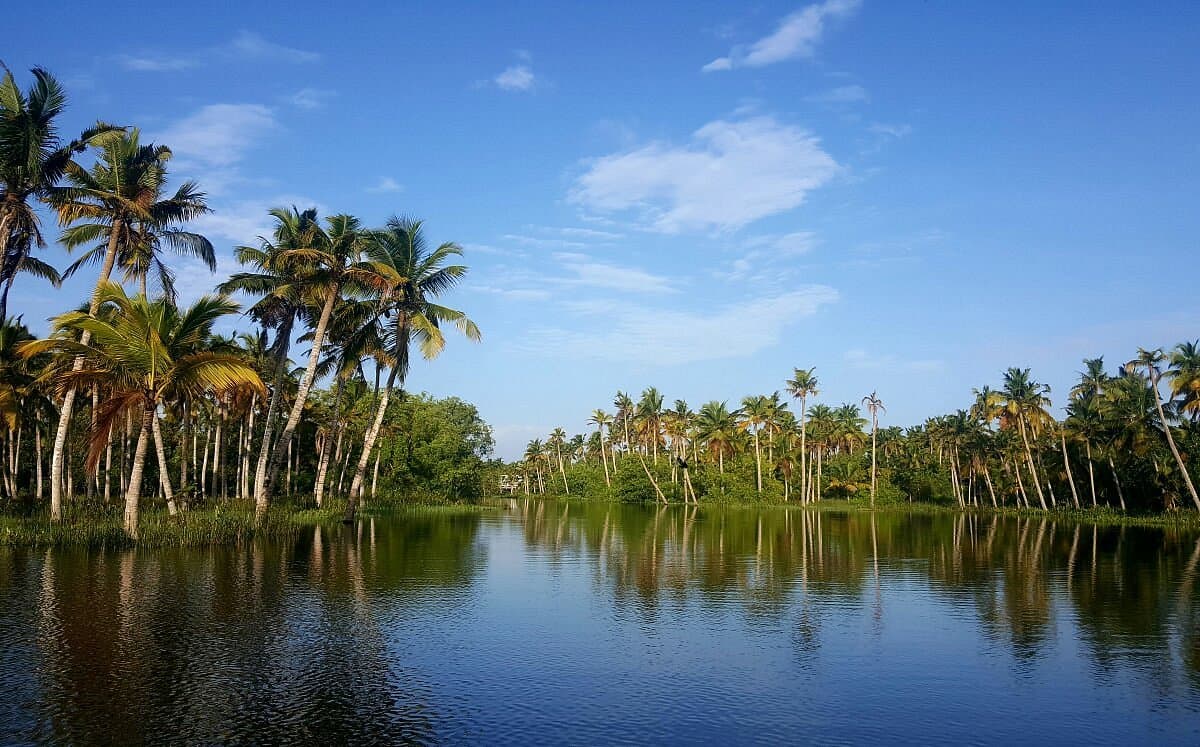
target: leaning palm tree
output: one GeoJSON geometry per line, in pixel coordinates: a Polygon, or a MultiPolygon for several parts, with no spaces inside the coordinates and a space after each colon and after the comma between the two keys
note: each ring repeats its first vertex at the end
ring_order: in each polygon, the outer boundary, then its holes
{"type": "Polygon", "coordinates": [[[1004,372],[1004,417],[1015,422],[1022,439],[1027,460],[1027,465],[1036,490],[1041,508],[1046,511],[1047,506],[1029,440],[1029,431],[1038,425],[1046,422],[1051,419],[1045,408],[1050,402],[1047,396],[1050,390],[1049,386],[1037,382],[1030,378],[1030,370],[1013,367],[1004,372]]]}
{"type": "Polygon", "coordinates": [[[130,297],[117,284],[105,283],[95,293],[104,313],[70,312],[54,319],[55,335],[23,345],[21,354],[27,357],[55,350],[85,361],[87,366],[49,370],[45,375],[60,392],[97,385],[110,393],[97,412],[89,434],[86,468],[93,474],[113,429],[128,414],[135,414],[141,422],[125,499],[124,530],[137,539],[140,491],[149,440],[154,429],[159,406],[168,395],[196,397],[246,387],[263,390],[262,382],[252,366],[240,357],[204,349],[214,323],[222,316],[236,312],[239,306],[223,297],[204,297],[182,312],[166,299],[150,301],[141,295],[130,297]],[[76,335],[89,342],[76,342],[76,335]]]}
{"type": "Polygon", "coordinates": [[[793,378],[786,382],[786,386],[793,397],[801,401],[800,425],[801,487],[802,500],[807,500],[808,493],[807,472],[807,451],[806,440],[807,436],[806,405],[808,397],[819,393],[819,382],[815,374],[815,368],[805,369],[795,368],[793,378]]]}
{"type": "Polygon", "coordinates": [[[878,424],[878,413],[881,409],[886,413],[886,409],[874,390],[870,395],[864,397],[862,401],[871,416],[871,439],[872,445],[871,468],[871,506],[874,508],[876,492],[876,469],[877,463],[876,452],[878,424]]]}
{"type": "Polygon", "coordinates": [[[309,360],[300,381],[292,408],[271,454],[264,477],[255,486],[256,517],[261,520],[268,510],[275,482],[293,435],[298,426],[314,380],[332,313],[344,290],[357,288],[359,279],[370,275],[370,270],[359,260],[369,235],[357,219],[348,215],[336,215],[326,219],[327,226],[315,231],[311,245],[286,249],[280,253],[279,262],[289,265],[310,265],[312,274],[306,276],[309,297],[319,304],[313,331],[309,360]]]}
{"type": "Polygon", "coordinates": [[[291,251],[309,248],[314,245],[320,232],[316,208],[299,211],[295,206],[289,208],[275,208],[269,212],[276,222],[271,238],[259,237],[259,247],[241,246],[235,248],[236,261],[249,269],[234,274],[217,288],[218,292],[227,294],[240,293],[261,297],[245,313],[274,335],[270,350],[272,385],[253,481],[254,491],[264,482],[273,445],[285,377],[289,369],[288,357],[296,321],[304,310],[314,271],[313,265],[292,259],[291,251]]]}
{"type": "MultiPolygon", "coordinates": [[[[113,132],[99,140],[100,154],[90,170],[72,162],[66,163],[65,172],[70,184],[50,190],[48,200],[55,207],[60,224],[66,226],[62,240],[69,248],[100,241],[104,252],[95,254],[102,261],[96,292],[108,283],[120,252],[143,241],[139,234],[139,226],[151,221],[163,226],[185,222],[208,210],[202,197],[189,182],[176,194],[187,199],[160,200],[167,175],[167,166],[172,154],[165,146],[141,145],[137,130],[130,133],[113,132]]],[[[64,394],[51,459],[51,519],[60,520],[66,438],[73,412],[76,390],[68,388],[64,394]]],[[[96,315],[99,303],[94,293],[88,314],[96,315]]],[[[91,332],[84,328],[80,342],[87,346],[91,332]]],[[[82,358],[77,358],[73,365],[77,371],[82,365],[82,358]]]]}
{"type": "Polygon", "coordinates": [[[1200,499],[1172,434],[1171,426],[1164,413],[1159,385],[1162,374],[1161,365],[1167,358],[1161,349],[1149,350],[1139,348],[1137,357],[1126,364],[1126,369],[1130,371],[1144,371],[1149,381],[1160,423],[1171,451],[1195,506],[1200,511],[1200,499]]]}
{"type": "Polygon", "coordinates": [[[436,304],[434,299],[453,288],[469,270],[466,266],[446,263],[451,258],[461,255],[462,250],[457,244],[446,242],[431,250],[425,240],[421,221],[393,216],[382,230],[372,232],[365,244],[366,263],[355,276],[378,297],[377,317],[372,323],[381,325],[381,336],[391,369],[372,424],[367,432],[351,486],[346,518],[353,519],[357,494],[363,483],[366,468],[386,412],[391,391],[398,384],[402,389],[409,369],[410,347],[415,341],[426,361],[437,357],[446,345],[441,325],[452,324],[468,339],[477,341],[482,337],[478,327],[461,311],[436,304]]]}
{"type": "Polygon", "coordinates": [[[57,272],[50,266],[31,256],[32,249],[46,246],[34,204],[48,197],[66,173],[74,156],[119,128],[99,122],[65,146],[58,135],[56,121],[66,107],[66,95],[58,81],[44,69],[33,68],[34,82],[27,91],[21,91],[8,67],[4,67],[4,75],[0,82],[0,321],[7,319],[7,299],[17,273],[25,272],[57,282],[57,272]]]}
{"type": "Polygon", "coordinates": [[[546,446],[554,448],[555,457],[564,487],[564,491],[568,496],[570,493],[569,486],[565,472],[563,457],[563,449],[567,444],[567,435],[564,429],[560,427],[556,427],[550,434],[546,442],[546,446]]]}

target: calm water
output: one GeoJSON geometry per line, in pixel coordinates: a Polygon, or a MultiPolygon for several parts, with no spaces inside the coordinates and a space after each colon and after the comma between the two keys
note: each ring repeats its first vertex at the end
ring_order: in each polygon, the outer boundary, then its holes
{"type": "Polygon", "coordinates": [[[553,743],[678,742],[701,743],[890,742],[1197,743],[1200,739],[1200,604],[1195,591],[1200,540],[1196,533],[1055,524],[1049,520],[880,515],[581,505],[520,500],[503,509],[473,515],[405,514],[369,519],[356,528],[311,533],[294,542],[212,550],[103,553],[0,551],[0,743],[321,741],[455,743],[553,743]]]}

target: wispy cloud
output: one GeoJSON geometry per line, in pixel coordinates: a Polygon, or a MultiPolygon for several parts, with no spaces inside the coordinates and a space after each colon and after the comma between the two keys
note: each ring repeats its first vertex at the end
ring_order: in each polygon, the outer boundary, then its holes
{"type": "Polygon", "coordinates": [[[273,111],[268,107],[257,104],[214,104],[205,106],[154,135],[153,140],[170,146],[176,158],[175,171],[199,180],[209,194],[220,194],[231,184],[242,179],[235,165],[242,160],[250,148],[279,126],[273,111]]]}
{"type": "Polygon", "coordinates": [[[673,293],[677,292],[668,278],[637,268],[621,266],[596,260],[584,254],[561,252],[553,256],[570,275],[565,278],[558,278],[555,282],[571,285],[578,285],[626,292],[647,293],[673,293]]]}
{"type": "Polygon", "coordinates": [[[594,321],[595,329],[543,327],[530,330],[521,346],[528,350],[558,356],[625,361],[648,365],[679,365],[709,360],[745,358],[780,343],[787,328],[839,299],[837,291],[827,286],[809,284],[784,293],[704,311],[674,310],[635,305],[600,302],[574,304],[569,309],[584,321],[594,321]]]}
{"type": "Polygon", "coordinates": [[[288,103],[300,109],[313,110],[323,107],[336,93],[330,90],[307,87],[297,91],[286,98],[288,103]]]}
{"type": "Polygon", "coordinates": [[[785,17],[774,32],[748,46],[735,46],[727,56],[715,59],[701,68],[703,72],[721,71],[744,67],[761,67],[793,59],[813,56],[829,20],[851,15],[861,5],[860,0],[827,0],[822,3],[811,5],[785,17]]]}
{"type": "Polygon", "coordinates": [[[795,208],[803,202],[808,192],[830,181],[840,170],[836,161],[820,147],[818,139],[806,131],[766,116],[736,121],[715,120],[695,131],[688,146],[654,143],[632,151],[602,157],[588,162],[586,171],[575,182],[568,195],[568,201],[601,212],[634,211],[643,228],[666,233],[737,228],[761,218],[795,208]]]}
{"type": "Polygon", "coordinates": [[[587,245],[584,242],[562,238],[539,237],[516,234],[506,234],[501,237],[507,241],[531,248],[538,249],[560,249],[581,248],[587,245]]]}
{"type": "Polygon", "coordinates": [[[241,30],[227,42],[188,53],[160,53],[150,52],[137,55],[117,55],[116,62],[125,70],[137,72],[175,72],[198,67],[204,64],[217,61],[236,62],[274,62],[292,64],[318,62],[321,58],[320,54],[287,46],[269,41],[257,33],[241,30]]]}
{"type": "Polygon", "coordinates": [[[548,300],[551,296],[550,292],[542,289],[522,288],[506,288],[484,285],[486,286],[474,286],[470,289],[477,291],[498,296],[502,298],[512,300],[541,301],[548,300]]]}
{"type": "Polygon", "coordinates": [[[852,367],[863,370],[900,370],[921,372],[938,371],[944,367],[944,361],[937,359],[922,359],[904,360],[892,354],[872,354],[863,349],[855,349],[847,350],[844,356],[845,361],[852,367]]]}
{"type": "Polygon", "coordinates": [[[505,69],[494,78],[494,82],[500,89],[509,91],[526,92],[531,91],[536,83],[536,77],[531,67],[525,64],[516,64],[505,69]]]}
{"type": "Polygon", "coordinates": [[[390,176],[385,176],[380,178],[374,185],[368,187],[366,191],[373,193],[396,193],[403,190],[403,185],[390,176]]]}
{"type": "Polygon", "coordinates": [[[811,103],[830,105],[842,105],[865,102],[869,100],[869,95],[866,89],[860,85],[846,85],[806,96],[805,100],[811,103]]]}

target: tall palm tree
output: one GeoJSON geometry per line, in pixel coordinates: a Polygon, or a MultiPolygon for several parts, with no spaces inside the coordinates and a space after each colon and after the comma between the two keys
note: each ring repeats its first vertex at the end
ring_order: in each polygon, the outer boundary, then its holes
{"type": "Polygon", "coordinates": [[[24,272],[57,282],[58,274],[52,267],[31,256],[32,249],[46,246],[34,203],[47,199],[66,173],[74,157],[102,138],[120,129],[100,122],[64,146],[58,133],[57,120],[66,107],[66,94],[56,79],[42,67],[31,70],[34,81],[26,92],[19,88],[11,71],[5,66],[0,83],[0,321],[7,319],[7,299],[17,273],[24,272]]]}
{"type": "Polygon", "coordinates": [[[295,260],[292,251],[312,248],[321,234],[316,208],[301,211],[294,207],[276,208],[269,211],[275,223],[271,238],[259,237],[259,247],[239,246],[234,250],[237,261],[250,269],[234,274],[218,287],[218,291],[227,294],[240,293],[262,297],[245,312],[274,335],[270,350],[272,382],[270,397],[254,475],[254,493],[265,480],[270,456],[274,445],[273,436],[279,414],[283,380],[289,369],[288,357],[296,321],[304,310],[315,269],[310,263],[295,260]]]}
{"type": "Polygon", "coordinates": [[[642,394],[636,406],[636,416],[647,450],[653,450],[653,461],[657,463],[658,448],[662,437],[662,417],[664,401],[663,395],[654,387],[648,387],[642,394]]]}
{"type": "Polygon", "coordinates": [[[717,461],[720,473],[724,474],[724,461],[727,456],[732,456],[736,437],[736,412],[730,412],[725,402],[711,401],[704,404],[698,412],[696,422],[698,435],[705,443],[711,458],[717,461]]]}
{"type": "Polygon", "coordinates": [[[761,494],[763,489],[760,441],[760,433],[771,416],[770,399],[764,395],[746,396],[742,401],[740,428],[744,431],[752,433],[755,452],[757,492],[761,494]]]}
{"type": "MultiPolygon", "coordinates": [[[[139,226],[149,222],[159,226],[168,226],[185,222],[206,211],[203,197],[191,183],[185,183],[175,195],[184,199],[160,200],[167,177],[167,165],[173,153],[166,146],[141,145],[138,132],[111,132],[97,140],[101,152],[90,170],[72,161],[63,166],[69,185],[53,188],[47,199],[55,207],[60,225],[67,226],[61,241],[70,248],[99,241],[104,246],[97,285],[97,292],[108,283],[120,251],[140,243],[139,226]]],[[[51,459],[51,519],[60,521],[66,437],[72,415],[76,391],[68,388],[64,393],[51,459]]],[[[100,303],[94,292],[88,314],[95,315],[100,303]]],[[[91,333],[84,327],[80,343],[87,347],[91,333]]],[[[77,372],[83,363],[82,358],[76,358],[73,365],[77,372]]]]}
{"type": "Polygon", "coordinates": [[[436,304],[434,299],[453,288],[468,272],[467,266],[447,263],[451,258],[462,255],[462,248],[450,241],[432,249],[427,245],[421,221],[392,216],[382,230],[371,232],[364,247],[367,260],[356,275],[360,284],[369,287],[376,296],[376,323],[381,325],[381,337],[391,370],[373,422],[367,433],[351,487],[347,518],[352,518],[357,494],[363,483],[366,467],[383,421],[391,391],[398,384],[403,387],[409,368],[411,344],[415,341],[426,361],[436,358],[445,347],[445,338],[441,330],[443,325],[452,324],[471,341],[481,340],[480,329],[461,311],[436,304]]]}
{"type": "Polygon", "coordinates": [[[615,396],[613,401],[613,405],[616,411],[615,419],[623,425],[624,447],[627,451],[632,448],[631,435],[631,422],[633,417],[635,405],[632,399],[627,393],[618,391],[615,396]]]}
{"type": "Polygon", "coordinates": [[[607,458],[605,454],[605,428],[611,429],[612,420],[612,416],[602,409],[595,409],[592,415],[589,419],[588,423],[596,426],[601,452],[601,460],[604,467],[606,487],[611,487],[610,473],[607,458]]]}
{"type": "Polygon", "coordinates": [[[562,451],[567,442],[567,435],[564,429],[557,427],[550,434],[546,442],[547,447],[553,448],[556,460],[561,476],[566,494],[570,493],[563,460],[562,451]]]}
{"type": "Polygon", "coordinates": [[[1164,413],[1159,385],[1162,375],[1161,366],[1167,358],[1161,349],[1149,350],[1140,347],[1137,357],[1126,364],[1127,370],[1145,372],[1152,390],[1160,424],[1165,434],[1166,439],[1195,507],[1200,511],[1200,498],[1173,437],[1171,426],[1164,413]]]}
{"type": "Polygon", "coordinates": [[[140,428],[125,499],[125,531],[132,537],[137,538],[140,493],[147,448],[160,405],[167,396],[197,396],[245,387],[263,390],[262,382],[252,366],[238,356],[203,349],[216,319],[237,311],[238,305],[222,297],[205,296],[182,312],[166,299],[149,302],[143,295],[129,297],[118,284],[103,283],[95,294],[106,313],[69,312],[55,319],[55,336],[23,345],[22,354],[27,357],[54,350],[86,360],[88,366],[48,371],[46,375],[60,391],[100,384],[109,392],[90,430],[86,468],[94,473],[114,426],[129,413],[139,416],[140,428]],[[90,342],[76,342],[76,334],[90,342]]]}
{"type": "Polygon", "coordinates": [[[886,413],[886,409],[874,390],[870,395],[863,398],[862,402],[870,414],[872,431],[871,432],[872,447],[871,466],[871,506],[874,507],[876,492],[876,468],[877,462],[876,453],[878,422],[878,413],[881,409],[886,413]]]}
{"type": "Polygon", "coordinates": [[[1036,426],[1052,420],[1045,408],[1050,402],[1047,396],[1050,390],[1049,386],[1040,383],[1030,378],[1030,370],[1013,367],[1004,372],[1004,415],[1016,422],[1026,453],[1028,468],[1036,490],[1042,510],[1047,510],[1047,506],[1029,440],[1029,431],[1036,426]]]}
{"type": "Polygon", "coordinates": [[[358,288],[361,280],[370,278],[373,272],[359,260],[370,233],[363,229],[358,219],[348,215],[336,215],[326,219],[326,226],[315,229],[311,245],[286,249],[280,252],[279,260],[283,265],[307,264],[311,270],[306,276],[308,295],[319,305],[313,330],[309,360],[300,381],[292,408],[271,454],[264,477],[256,485],[255,495],[256,515],[261,521],[268,510],[276,478],[286,456],[288,447],[299,423],[312,386],[333,310],[347,287],[358,288]]]}
{"type": "Polygon", "coordinates": [[[806,501],[808,494],[807,471],[807,427],[806,406],[808,397],[819,393],[819,381],[815,374],[815,368],[805,369],[795,368],[793,377],[786,382],[787,390],[801,402],[800,424],[801,494],[806,501]]]}

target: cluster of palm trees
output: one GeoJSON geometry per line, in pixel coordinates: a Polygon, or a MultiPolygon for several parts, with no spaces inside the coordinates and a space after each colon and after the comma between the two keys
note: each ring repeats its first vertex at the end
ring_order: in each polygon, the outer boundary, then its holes
{"type": "Polygon", "coordinates": [[[181,308],[165,252],[195,257],[216,269],[213,245],[186,225],[209,210],[204,193],[192,181],[168,191],[169,147],[141,142],[139,130],[100,123],[65,144],[54,126],[66,103],[63,89],[47,71],[34,69],[31,87],[23,91],[6,68],[0,91],[0,440],[4,452],[0,497],[42,500],[48,487],[50,518],[61,521],[65,502],[82,483],[87,496],[109,498],[115,482],[125,494],[125,529],[136,537],[143,476],[152,442],[158,488],[172,514],[180,509],[178,496],[232,495],[251,497],[259,517],[264,516],[283,476],[287,490],[301,457],[295,443],[304,430],[316,448],[315,500],[349,473],[347,515],[352,518],[366,485],[366,473],[395,392],[403,387],[413,345],[429,360],[443,350],[447,324],[476,341],[480,330],[463,312],[436,303],[437,297],[454,287],[468,269],[451,261],[462,252],[456,244],[429,245],[420,220],[392,217],[380,228],[367,227],[350,214],[319,218],[315,210],[273,209],[274,230],[256,246],[236,248],[242,270],[218,285],[217,292],[181,308]],[[8,291],[23,273],[54,282],[99,264],[95,289],[87,303],[54,319],[51,335],[39,341],[7,307],[8,291]],[[45,243],[40,210],[50,210],[62,228],[60,244],[81,254],[63,273],[32,256],[45,243]],[[242,309],[228,297],[236,292],[253,300],[244,314],[259,326],[255,333],[226,337],[215,333],[216,325],[242,309]],[[375,378],[370,415],[360,424],[348,414],[363,399],[368,370],[375,378]],[[324,376],[334,379],[332,406],[314,408],[314,384],[324,376]],[[293,372],[288,353],[296,340],[308,344],[307,366],[293,372]]]}
{"type": "Polygon", "coordinates": [[[1100,507],[1147,511],[1170,510],[1187,503],[1200,508],[1189,464],[1200,450],[1200,343],[1184,342],[1169,351],[1144,349],[1109,375],[1101,359],[1087,360],[1058,420],[1051,412],[1050,387],[1033,379],[1029,369],[1008,368],[999,389],[976,389],[972,406],[907,429],[879,426],[879,415],[887,409],[874,391],[857,404],[809,404],[820,391],[815,369],[796,369],[785,390],[799,406],[798,417],[780,392],[745,397],[735,410],[719,400],[706,403],[694,413],[683,400],[666,409],[662,393],[650,387],[636,401],[623,392],[614,398],[615,413],[597,408],[588,421],[595,429],[570,438],[562,428],[530,443],[514,471],[525,493],[580,493],[588,487],[587,470],[602,467],[605,489],[611,489],[623,461],[633,459],[656,485],[646,498],[668,499],[656,480],[678,486],[673,493],[686,501],[697,500],[692,478],[696,471],[715,470],[718,479],[701,481],[710,493],[731,491],[741,479],[744,495],[810,502],[833,496],[886,495],[893,500],[953,502],[961,507],[987,505],[1043,509],[1100,507]],[[655,469],[665,459],[660,478],[655,469]]]}
{"type": "MultiPolygon", "coordinates": [[[[808,402],[820,391],[815,369],[797,369],[786,385],[786,392],[743,397],[739,407],[731,409],[727,402],[709,401],[693,412],[685,401],[677,399],[669,409],[661,392],[653,387],[644,390],[636,401],[625,392],[618,392],[613,401],[614,412],[596,408],[588,420],[595,430],[570,437],[558,427],[547,438],[530,441],[522,460],[514,466],[524,493],[546,494],[549,479],[560,485],[564,494],[572,494],[570,468],[597,465],[602,468],[605,488],[611,488],[623,463],[632,460],[653,484],[655,497],[666,502],[668,493],[659,487],[659,470],[686,502],[700,499],[691,479],[692,469],[716,469],[716,490],[727,491],[737,479],[736,468],[745,465],[752,469],[752,493],[808,503],[820,500],[825,489],[841,495],[868,488],[873,502],[876,484],[874,464],[869,482],[856,481],[854,471],[845,469],[846,457],[861,457],[873,441],[883,404],[875,392],[862,399],[871,419],[865,419],[859,404],[846,403],[836,407],[808,402]],[[838,460],[839,471],[827,477],[823,471],[829,459],[838,460]],[[801,414],[798,418],[789,407],[787,393],[799,402],[801,414]]],[[[559,492],[552,483],[550,492],[559,492]]]]}

